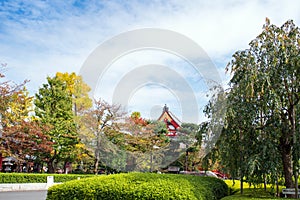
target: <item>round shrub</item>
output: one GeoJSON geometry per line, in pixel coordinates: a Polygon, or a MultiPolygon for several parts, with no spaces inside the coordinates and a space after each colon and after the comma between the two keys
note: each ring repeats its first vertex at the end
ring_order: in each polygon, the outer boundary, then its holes
{"type": "Polygon", "coordinates": [[[184,175],[166,174],[136,173],[129,173],[127,174],[103,175],[91,178],[71,181],[49,188],[47,195],[47,200],[55,200],[68,199],[77,200],[104,199],[117,200],[121,199],[128,200],[141,200],[145,199],[150,200],[172,200],[170,199],[182,200],[186,199],[191,200],[209,200],[220,199],[227,195],[228,188],[226,184],[221,180],[215,178],[184,175]]]}

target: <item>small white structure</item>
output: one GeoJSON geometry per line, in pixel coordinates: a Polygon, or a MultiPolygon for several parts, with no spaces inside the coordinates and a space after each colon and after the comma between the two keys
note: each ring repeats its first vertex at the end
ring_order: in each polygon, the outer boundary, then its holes
{"type": "Polygon", "coordinates": [[[54,184],[54,177],[52,176],[47,176],[47,186],[50,186],[54,184]]]}

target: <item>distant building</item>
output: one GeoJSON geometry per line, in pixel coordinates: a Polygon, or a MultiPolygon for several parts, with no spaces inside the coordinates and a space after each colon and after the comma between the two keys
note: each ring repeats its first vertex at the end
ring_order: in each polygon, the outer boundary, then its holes
{"type": "Polygon", "coordinates": [[[166,125],[168,129],[168,133],[167,136],[177,136],[177,132],[180,128],[181,124],[180,120],[170,111],[169,112],[169,108],[165,105],[163,108],[163,112],[162,113],[158,119],[158,121],[163,121],[166,125]]]}

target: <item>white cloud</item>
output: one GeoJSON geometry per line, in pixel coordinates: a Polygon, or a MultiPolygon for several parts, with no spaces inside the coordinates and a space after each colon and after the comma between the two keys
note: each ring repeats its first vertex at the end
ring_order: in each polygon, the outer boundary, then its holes
{"type": "MultiPolygon", "coordinates": [[[[213,63],[217,66],[222,78],[222,82],[229,78],[224,75],[224,68],[233,53],[237,50],[247,48],[248,43],[260,33],[265,17],[269,17],[273,23],[279,26],[289,19],[294,19],[295,23],[300,23],[300,14],[298,10],[300,6],[300,1],[289,0],[285,1],[270,0],[262,1],[257,0],[249,1],[232,0],[228,1],[217,0],[211,1],[140,1],[136,0],[123,3],[116,1],[44,1],[1,1],[0,6],[0,63],[8,63],[7,77],[18,83],[25,79],[31,80],[27,87],[34,94],[45,80],[47,75],[53,76],[57,71],[79,72],[80,68],[88,56],[95,48],[106,40],[120,33],[139,28],[159,28],[171,30],[185,35],[200,45],[212,59],[213,63]]],[[[101,92],[108,96],[113,93],[109,90],[114,87],[122,77],[136,67],[145,64],[161,64],[174,67],[173,69],[184,77],[191,86],[199,102],[203,95],[204,85],[196,82],[197,75],[183,60],[168,53],[145,51],[141,53],[135,53],[129,54],[111,66],[102,80],[105,87],[101,92]]],[[[136,96],[132,97],[132,109],[139,108],[144,110],[145,115],[148,108],[164,101],[169,104],[170,109],[178,110],[179,105],[174,98],[168,99],[164,95],[171,97],[171,95],[163,89],[144,88],[136,91],[136,96]],[[153,94],[154,98],[149,98],[149,94],[153,94]]]]}

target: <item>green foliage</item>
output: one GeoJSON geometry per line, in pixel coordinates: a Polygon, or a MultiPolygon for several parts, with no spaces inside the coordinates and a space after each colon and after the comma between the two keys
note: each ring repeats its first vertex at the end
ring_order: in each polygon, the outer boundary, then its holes
{"type": "Polygon", "coordinates": [[[199,125],[192,123],[182,123],[181,125],[180,132],[186,134],[191,135],[189,134],[195,135],[199,130],[199,125]]]}
{"type": "Polygon", "coordinates": [[[161,135],[162,137],[166,135],[168,131],[166,124],[164,122],[155,120],[151,120],[153,121],[150,121],[150,123],[153,127],[153,132],[157,135],[161,135]]]}
{"type": "Polygon", "coordinates": [[[88,111],[84,117],[85,125],[88,129],[90,136],[89,140],[85,141],[90,148],[94,150],[94,173],[97,174],[99,169],[100,162],[109,166],[115,168],[119,170],[124,170],[126,160],[126,155],[125,155],[122,147],[124,142],[124,136],[120,132],[119,121],[124,117],[124,113],[121,106],[115,104],[111,105],[102,99],[94,100],[94,108],[88,111]]]}
{"type": "Polygon", "coordinates": [[[67,90],[67,85],[58,79],[47,77],[47,84],[43,84],[43,86],[36,95],[34,102],[35,106],[35,113],[36,115],[42,123],[50,126],[50,130],[46,133],[50,136],[50,139],[53,143],[53,153],[49,157],[48,167],[50,172],[54,172],[55,164],[61,161],[70,161],[70,159],[74,159],[71,154],[79,140],[75,122],[74,121],[74,114],[72,110],[72,100],[71,96],[67,90]]]}
{"type": "MultiPolygon", "coordinates": [[[[292,174],[296,177],[299,167],[299,133],[300,128],[299,124],[300,108],[300,81],[299,77],[300,71],[300,29],[290,20],[285,23],[280,27],[271,24],[267,18],[262,33],[249,43],[249,48],[235,52],[231,61],[228,65],[226,69],[232,73],[231,79],[229,83],[230,87],[226,94],[227,102],[227,110],[222,133],[215,152],[220,156],[221,164],[234,178],[239,177],[245,177],[247,181],[255,184],[263,182],[273,184],[284,175],[286,187],[293,187],[292,174]]],[[[214,104],[210,104],[207,115],[210,116],[214,104]]]]}
{"type": "Polygon", "coordinates": [[[219,199],[227,195],[227,185],[221,180],[210,177],[205,177],[181,175],[174,175],[142,173],[130,173],[128,174],[122,174],[96,177],[80,180],[72,181],[49,188],[47,196],[47,200],[70,199],[108,199],[113,200],[126,199],[130,200],[139,199],[155,200],[160,199],[185,199],[196,200],[200,199],[204,200],[219,199]]]}
{"type": "Polygon", "coordinates": [[[177,142],[187,145],[187,148],[183,151],[185,151],[185,154],[182,153],[180,157],[178,158],[176,162],[172,163],[172,165],[175,165],[185,170],[193,170],[191,171],[197,170],[197,166],[201,163],[202,163],[202,155],[203,150],[201,147],[202,140],[202,136],[203,132],[201,130],[201,125],[196,124],[192,123],[182,123],[180,128],[178,132],[177,142]]]}
{"type": "Polygon", "coordinates": [[[188,151],[190,152],[194,152],[197,148],[201,146],[202,138],[202,134],[204,133],[202,129],[202,124],[200,125],[192,123],[182,123],[180,128],[179,131],[181,133],[185,135],[190,138],[195,138],[196,140],[196,141],[193,145],[194,150],[188,151]]]}
{"type": "Polygon", "coordinates": [[[94,175],[84,175],[64,174],[38,174],[20,173],[1,173],[0,176],[0,183],[45,183],[47,182],[47,176],[53,176],[56,183],[60,182],[64,182],[72,180],[77,180],[79,177],[80,179],[87,178],[92,176],[94,175]]]}
{"type": "Polygon", "coordinates": [[[296,123],[299,119],[296,112],[299,111],[299,102],[300,98],[299,87],[299,70],[300,30],[292,21],[288,21],[280,27],[270,24],[268,18],[262,33],[250,43],[250,49],[236,52],[233,56],[233,60],[229,65],[234,75],[230,82],[232,88],[229,96],[231,105],[229,107],[231,112],[228,116],[229,122],[228,127],[231,132],[235,130],[240,142],[241,146],[247,145],[249,148],[239,149],[243,154],[242,164],[247,168],[240,168],[243,173],[256,177],[257,181],[261,181],[262,177],[268,174],[272,175],[270,181],[274,182],[279,173],[280,165],[280,159],[282,158],[282,165],[285,177],[286,185],[292,188],[292,171],[291,164],[293,159],[299,161],[298,150],[299,146],[296,141],[300,134],[295,130],[299,128],[296,123]],[[295,154],[292,156],[293,149],[295,154]]]}

